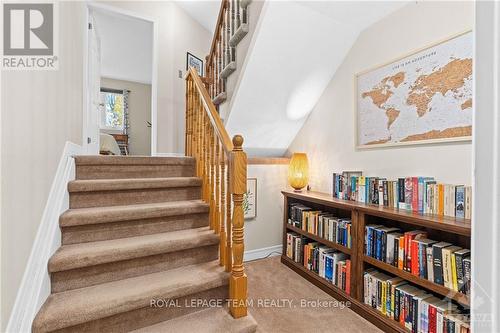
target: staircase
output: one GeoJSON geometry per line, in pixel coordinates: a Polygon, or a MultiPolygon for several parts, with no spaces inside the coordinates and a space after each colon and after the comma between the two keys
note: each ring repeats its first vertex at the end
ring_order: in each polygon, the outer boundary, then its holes
{"type": "Polygon", "coordinates": [[[49,260],[48,267],[51,283],[51,293],[33,321],[32,332],[255,332],[257,324],[247,312],[247,279],[243,264],[244,240],[243,196],[246,191],[246,154],[242,151],[243,138],[238,135],[230,139],[201,79],[194,70],[190,69],[186,78],[186,157],[75,156],[76,179],[68,184],[69,209],[59,217],[62,245],[49,260]]]}
{"type": "Polygon", "coordinates": [[[263,1],[240,0],[222,0],[215,31],[210,50],[206,63],[206,77],[205,82],[208,83],[208,90],[214,104],[218,106],[229,101],[237,83],[237,77],[240,71],[249,46],[249,41],[242,43],[244,37],[253,33],[259,15],[263,5],[263,1]]]}
{"type": "Polygon", "coordinates": [[[76,180],[69,183],[70,207],[60,218],[62,245],[51,258],[48,264],[51,281],[51,294],[33,322],[33,332],[169,332],[255,332],[256,324],[251,315],[235,320],[229,313],[227,306],[216,308],[187,307],[194,301],[218,301],[224,305],[229,295],[229,274],[220,264],[219,255],[220,237],[209,226],[210,206],[202,200],[202,179],[196,177],[196,159],[191,157],[144,157],[76,156],[76,180]]]}

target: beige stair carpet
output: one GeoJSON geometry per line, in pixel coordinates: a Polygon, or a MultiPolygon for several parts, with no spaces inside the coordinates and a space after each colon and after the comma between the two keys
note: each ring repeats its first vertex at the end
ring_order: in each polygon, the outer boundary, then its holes
{"type": "Polygon", "coordinates": [[[76,160],[76,179],[68,184],[70,199],[70,209],[61,215],[59,222],[62,236],[62,245],[49,260],[48,269],[51,279],[51,293],[33,322],[33,332],[126,332],[137,330],[144,332],[255,332],[256,324],[251,316],[236,320],[229,315],[227,307],[209,308],[186,306],[194,301],[215,301],[224,304],[228,296],[229,274],[220,266],[218,258],[219,236],[209,229],[209,206],[201,200],[201,180],[195,176],[195,161],[191,158],[77,156],[76,160]],[[173,300],[182,306],[176,307],[153,307],[155,300],[173,300]]]}

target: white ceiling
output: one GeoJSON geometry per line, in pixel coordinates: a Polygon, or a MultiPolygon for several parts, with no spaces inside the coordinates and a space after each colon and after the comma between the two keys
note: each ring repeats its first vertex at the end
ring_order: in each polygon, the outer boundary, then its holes
{"type": "Polygon", "coordinates": [[[100,38],[101,50],[101,76],[116,79],[151,84],[152,78],[152,68],[153,26],[150,22],[111,12],[95,9],[93,13],[95,21],[96,30],[100,38]]]}
{"type": "Polygon", "coordinates": [[[259,19],[258,30],[254,34],[254,39],[250,47],[244,70],[241,75],[238,87],[233,96],[231,108],[227,121],[228,130],[231,134],[244,133],[246,151],[251,155],[283,155],[302,126],[360,33],[371,24],[406,4],[405,2],[395,2],[318,1],[311,2],[271,1],[265,4],[259,19]]]}
{"type": "Polygon", "coordinates": [[[221,4],[220,0],[216,1],[210,0],[179,0],[175,2],[183,9],[195,20],[211,33],[214,33],[221,4]]]}

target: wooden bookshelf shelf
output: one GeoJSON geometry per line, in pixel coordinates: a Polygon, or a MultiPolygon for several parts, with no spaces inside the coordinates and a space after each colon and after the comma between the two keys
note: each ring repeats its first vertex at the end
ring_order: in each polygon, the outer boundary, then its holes
{"type": "Polygon", "coordinates": [[[350,255],[351,265],[351,290],[349,295],[314,272],[308,270],[302,265],[283,255],[281,259],[282,263],[286,265],[306,279],[337,299],[351,302],[351,309],[357,312],[365,318],[386,332],[394,332],[409,333],[408,329],[364,303],[364,282],[363,278],[365,270],[371,266],[390,274],[403,278],[409,282],[433,293],[450,299],[466,307],[471,304],[468,296],[445,287],[373,258],[366,256],[364,247],[365,237],[365,225],[373,223],[400,227],[403,231],[407,230],[424,229],[429,232],[429,237],[434,236],[438,239],[448,241],[466,248],[470,247],[471,221],[466,219],[424,214],[350,201],[333,198],[331,194],[311,191],[302,192],[282,191],[284,198],[283,241],[283,253],[286,253],[287,239],[287,231],[292,231],[305,237],[347,254],[350,255]],[[302,203],[312,208],[332,212],[342,217],[350,216],[352,223],[351,228],[352,248],[348,248],[305,231],[288,223],[288,203],[302,203]]]}
{"type": "Polygon", "coordinates": [[[405,328],[400,326],[399,323],[384,316],[379,312],[371,307],[357,300],[346,293],[314,272],[306,269],[305,267],[289,258],[285,255],[281,255],[281,262],[318,287],[332,296],[339,301],[350,302],[350,308],[359,313],[363,313],[365,318],[367,319],[385,332],[394,332],[407,333],[410,331],[405,328]]]}
{"type": "Polygon", "coordinates": [[[366,214],[394,220],[413,225],[444,231],[448,233],[452,233],[467,236],[471,236],[471,221],[467,219],[427,214],[421,214],[414,212],[392,208],[384,207],[352,201],[343,200],[335,198],[330,194],[319,192],[309,191],[305,192],[281,191],[285,196],[308,201],[323,205],[342,209],[355,210],[366,214]]]}
{"type": "Polygon", "coordinates": [[[416,276],[408,272],[373,258],[365,255],[364,257],[364,261],[369,264],[380,269],[385,271],[391,274],[402,278],[412,283],[420,286],[433,292],[451,299],[463,305],[468,307],[470,303],[468,296],[462,293],[455,291],[426,279],[416,276]]]}
{"type": "Polygon", "coordinates": [[[287,224],[286,228],[291,231],[295,232],[302,235],[306,237],[314,240],[320,243],[329,247],[337,250],[349,255],[351,255],[351,249],[349,248],[334,242],[325,239],[314,234],[308,232],[289,224],[287,224]]]}

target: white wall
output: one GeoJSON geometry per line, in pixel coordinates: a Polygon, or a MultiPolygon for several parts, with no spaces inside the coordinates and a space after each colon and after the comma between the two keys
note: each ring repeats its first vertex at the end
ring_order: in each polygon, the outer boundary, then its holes
{"type": "Polygon", "coordinates": [[[123,90],[126,89],[130,91],[128,100],[129,112],[129,122],[130,126],[129,131],[129,151],[130,155],[151,155],[151,128],[147,126],[147,122],[151,120],[151,84],[146,84],[106,78],[101,78],[101,87],[123,90]]]}
{"type": "Polygon", "coordinates": [[[157,48],[158,66],[157,129],[158,136],[157,143],[157,153],[184,153],[185,99],[185,80],[178,77],[178,69],[185,75],[186,61],[186,55],[187,51],[203,59],[208,54],[212,38],[211,34],[177,5],[171,1],[116,1],[103,2],[107,5],[117,7],[155,19],[158,23],[158,44],[157,48]]]}
{"type": "Polygon", "coordinates": [[[396,178],[411,175],[435,176],[437,180],[444,182],[471,184],[471,142],[459,143],[379,149],[364,151],[355,151],[355,128],[354,124],[355,108],[354,77],[357,73],[405,54],[473,27],[474,2],[419,2],[409,4],[365,30],[359,37],[339,68],[301,130],[289,147],[290,152],[304,151],[308,153],[310,165],[311,183],[313,190],[332,191],[332,173],[344,170],[361,170],[367,175],[396,178]]]}
{"type": "Polygon", "coordinates": [[[95,20],[95,27],[100,39],[101,51],[101,76],[116,79],[151,84],[152,80],[153,30],[153,23],[147,21],[94,8],[93,13],[95,20]]]}
{"type": "Polygon", "coordinates": [[[255,156],[282,156],[301,128],[315,105],[355,41],[361,30],[390,12],[402,6],[403,2],[395,1],[376,1],[368,2],[346,1],[266,1],[261,10],[258,23],[249,48],[250,56],[245,58],[245,67],[232,98],[226,123],[229,132],[244,134],[248,154],[255,156]],[[354,16],[358,19],[349,18],[354,16]]]}
{"type": "Polygon", "coordinates": [[[249,251],[273,246],[282,244],[283,206],[283,197],[281,193],[287,186],[287,177],[288,165],[248,165],[247,178],[257,178],[257,216],[255,219],[245,220],[245,251],[249,251]]]}
{"type": "Polygon", "coordinates": [[[82,2],[61,2],[59,6],[59,71],[22,71],[2,72],[1,83],[2,143],[2,176],[1,180],[2,200],[1,270],[2,274],[1,288],[2,326],[3,332],[8,320],[42,214],[58,163],[66,141],[81,144],[82,133],[83,71],[83,38],[86,27],[85,22],[85,9],[82,2]]]}

